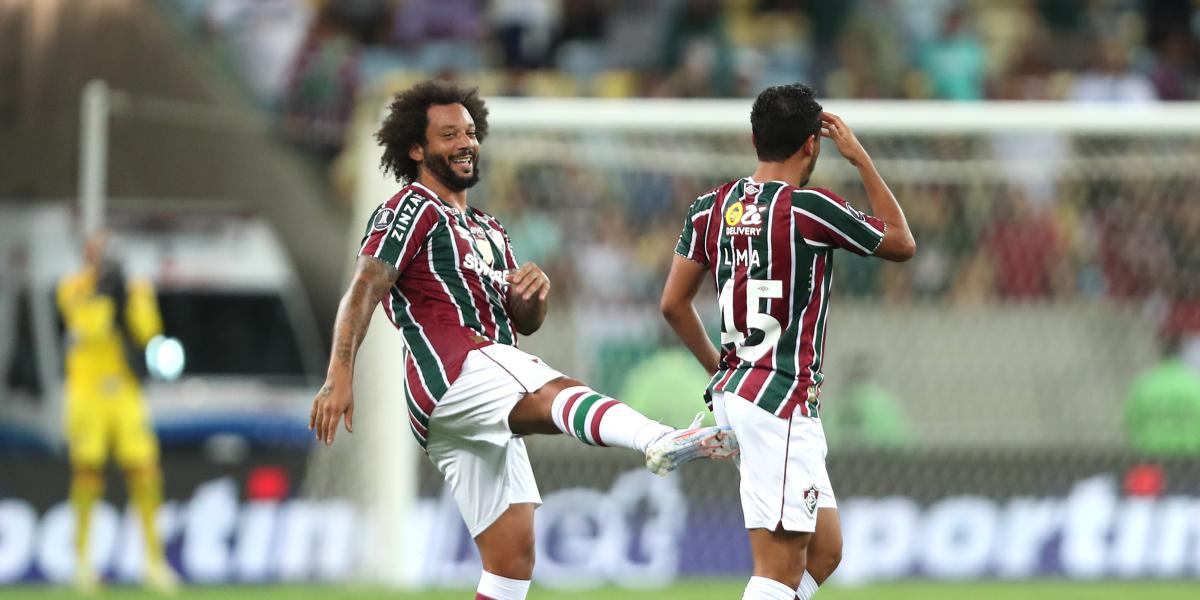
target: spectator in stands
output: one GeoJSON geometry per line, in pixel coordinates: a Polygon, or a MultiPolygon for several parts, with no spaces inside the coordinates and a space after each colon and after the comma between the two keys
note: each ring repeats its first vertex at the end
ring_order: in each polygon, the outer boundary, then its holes
{"type": "Polygon", "coordinates": [[[1056,269],[1061,265],[1062,245],[1056,224],[1047,208],[1033,205],[1022,187],[1006,187],[1001,189],[992,221],[982,231],[980,244],[991,265],[995,293],[1005,299],[1028,300],[1050,298],[1063,283],[1073,283],[1069,276],[1066,282],[1057,277],[1056,269]]]}
{"type": "Polygon", "coordinates": [[[554,24],[559,16],[557,3],[540,0],[494,0],[490,5],[488,14],[500,54],[501,66],[510,71],[522,72],[529,69],[538,68],[543,65],[554,24]]]}
{"type": "Polygon", "coordinates": [[[727,35],[720,5],[716,0],[694,0],[680,4],[663,37],[660,65],[666,76],[657,90],[658,95],[678,97],[723,97],[732,95],[735,88],[733,50],[727,35]]]}
{"type": "Polygon", "coordinates": [[[1185,363],[1179,355],[1179,337],[1169,335],[1164,342],[1164,352],[1161,362],[1138,376],[1131,385],[1125,412],[1125,423],[1132,447],[1140,453],[1158,456],[1200,456],[1200,391],[1200,375],[1195,368],[1185,363]]]}
{"type": "Polygon", "coordinates": [[[919,299],[939,299],[949,292],[958,272],[960,259],[966,255],[971,244],[968,231],[961,225],[966,221],[960,200],[949,186],[936,185],[924,187],[911,196],[922,198],[922,202],[916,203],[909,209],[909,220],[914,236],[922,240],[922,250],[911,263],[909,269],[912,291],[919,299]]]}
{"type": "Polygon", "coordinates": [[[951,100],[977,100],[982,98],[985,73],[985,58],[983,46],[978,35],[971,29],[966,8],[957,7],[946,13],[940,35],[917,50],[917,63],[928,73],[933,93],[937,98],[951,100]]]}
{"type": "Polygon", "coordinates": [[[743,84],[744,89],[758,89],[800,81],[812,80],[810,73],[813,57],[811,34],[807,22],[798,11],[776,11],[755,16],[749,25],[751,29],[753,54],[761,63],[755,73],[751,73],[748,81],[743,84]]]}
{"type": "Polygon", "coordinates": [[[577,77],[587,77],[594,76],[606,67],[604,41],[606,33],[607,20],[605,16],[605,8],[600,0],[565,0],[561,3],[562,14],[549,45],[546,62],[577,77]]]}
{"type": "Polygon", "coordinates": [[[1089,14],[1089,3],[1076,0],[1037,0],[1033,5],[1037,22],[1046,28],[1048,46],[1046,56],[1051,68],[1069,71],[1077,70],[1091,59],[1089,48],[1095,36],[1088,33],[1098,25],[1094,16],[1089,14]]]}
{"type": "Polygon", "coordinates": [[[1147,102],[1156,100],[1157,96],[1153,86],[1146,76],[1130,68],[1127,56],[1129,49],[1118,41],[1111,39],[1102,39],[1095,45],[1093,66],[1077,77],[1068,96],[1070,100],[1089,102],[1147,102]]]}
{"type": "Polygon", "coordinates": [[[1152,50],[1153,66],[1148,73],[1160,100],[1190,100],[1196,98],[1197,80],[1200,75],[1200,33],[1193,24],[1196,17],[1200,17],[1200,7],[1193,2],[1176,0],[1144,3],[1146,26],[1146,45],[1152,50]]]}
{"type": "Polygon", "coordinates": [[[409,52],[410,68],[427,73],[436,73],[478,70],[484,66],[480,45],[487,31],[482,0],[408,0],[398,5],[394,15],[392,38],[393,43],[409,52]]]}
{"type": "Polygon", "coordinates": [[[1050,55],[1049,44],[1044,35],[1034,33],[1016,51],[1016,56],[1012,63],[990,85],[989,96],[999,100],[1022,100],[1043,101],[1055,99],[1057,93],[1053,86],[1052,76],[1048,59],[1050,55]]]}
{"type": "Polygon", "coordinates": [[[276,107],[286,89],[291,68],[311,28],[315,15],[308,3],[291,0],[214,0],[207,4],[203,17],[206,34],[227,53],[232,62],[234,71],[238,73],[256,99],[267,106],[276,107]]]}
{"type": "Polygon", "coordinates": [[[600,210],[593,221],[594,230],[590,239],[578,240],[572,246],[579,285],[577,300],[585,304],[608,305],[626,305],[631,299],[629,265],[632,261],[633,239],[627,226],[625,216],[616,211],[600,210]]]}
{"type": "Polygon", "coordinates": [[[825,81],[828,93],[835,96],[866,98],[894,98],[901,94],[905,76],[909,66],[908,54],[902,33],[878,12],[855,13],[845,25],[836,47],[837,67],[829,73],[825,81]]]}
{"type": "Polygon", "coordinates": [[[824,81],[840,66],[838,49],[842,42],[845,29],[857,10],[855,3],[838,0],[761,0],[761,10],[794,10],[802,8],[809,23],[812,34],[813,60],[811,73],[814,81],[824,81]]]}
{"type": "Polygon", "coordinates": [[[1165,213],[1167,222],[1165,239],[1170,256],[1169,270],[1165,278],[1168,298],[1170,303],[1166,324],[1170,331],[1179,336],[1183,360],[1200,371],[1200,241],[1200,204],[1181,190],[1174,194],[1165,213]]]}
{"type": "Polygon", "coordinates": [[[610,0],[605,42],[606,50],[609,56],[609,66],[616,69],[629,69],[646,72],[651,72],[659,68],[662,33],[667,27],[668,20],[673,15],[669,3],[656,0],[610,0]]]}
{"type": "Polygon", "coordinates": [[[1114,186],[1111,182],[1101,181],[1097,186],[1095,205],[1092,209],[1097,231],[1097,257],[1104,276],[1107,296],[1121,300],[1141,300],[1161,291],[1170,278],[1171,252],[1167,239],[1166,225],[1161,206],[1163,200],[1140,186],[1129,184],[1114,186]]]}
{"type": "Polygon", "coordinates": [[[317,17],[294,63],[282,108],[282,129],[285,136],[311,150],[320,160],[331,161],[340,149],[345,135],[346,124],[354,107],[359,83],[360,45],[342,27],[332,9],[327,7],[317,17]]]}
{"type": "Polygon", "coordinates": [[[1150,74],[1150,78],[1159,99],[1173,101],[1192,100],[1197,97],[1197,80],[1200,75],[1197,68],[1197,57],[1200,53],[1196,40],[1184,28],[1174,28],[1155,49],[1155,65],[1150,74]]]}

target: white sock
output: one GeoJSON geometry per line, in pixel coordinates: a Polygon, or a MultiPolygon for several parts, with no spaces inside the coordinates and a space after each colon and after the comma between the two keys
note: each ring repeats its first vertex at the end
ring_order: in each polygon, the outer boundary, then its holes
{"type": "Polygon", "coordinates": [[[531,583],[527,580],[514,580],[483,571],[480,580],[477,590],[477,594],[493,600],[525,600],[531,583]]]}
{"type": "Polygon", "coordinates": [[[819,585],[808,571],[805,571],[800,584],[796,591],[797,597],[801,600],[810,600],[816,593],[818,591],[819,585]]]}
{"type": "Polygon", "coordinates": [[[750,578],[743,595],[743,600],[794,600],[795,595],[795,591],[787,585],[768,578],[755,576],[750,578]]]}
{"type": "Polygon", "coordinates": [[[551,407],[552,417],[556,426],[562,431],[589,445],[628,447],[642,453],[655,440],[674,429],[651,420],[621,402],[598,393],[586,386],[575,386],[561,391],[555,398],[551,407]]]}

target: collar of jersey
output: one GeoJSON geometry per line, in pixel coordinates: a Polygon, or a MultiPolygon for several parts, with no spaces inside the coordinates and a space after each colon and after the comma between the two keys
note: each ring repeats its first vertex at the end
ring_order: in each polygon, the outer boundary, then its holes
{"type": "Polygon", "coordinates": [[[415,187],[424,195],[439,202],[444,206],[460,213],[474,217],[477,210],[468,204],[467,211],[461,211],[443,199],[434,191],[415,180],[409,184],[415,187]]]}

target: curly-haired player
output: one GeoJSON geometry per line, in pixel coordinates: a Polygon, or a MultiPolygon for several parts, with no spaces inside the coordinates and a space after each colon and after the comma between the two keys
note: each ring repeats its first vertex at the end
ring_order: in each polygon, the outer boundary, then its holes
{"type": "Polygon", "coordinates": [[[644,453],[650,470],[662,474],[698,457],[727,457],[734,452],[733,441],[722,428],[693,426],[682,431],[662,425],[562,374],[517,347],[517,337],[538,331],[546,314],[550,280],[533,262],[519,267],[504,227],[493,217],[467,204],[467,190],[479,181],[479,147],[487,132],[487,110],[475,91],[440,82],[424,82],[396,96],[377,138],[385,148],[381,166],[407,184],[374,211],[366,227],[353,280],[339,307],[327,379],[314,400],[310,425],[320,440],[331,444],[342,415],[350,432],[354,413],[351,386],[354,358],[375,307],[380,304],[405,339],[403,388],[412,432],[446,480],[481,555],[484,569],[476,598],[507,600],[525,599],[534,564],[534,508],[541,503],[522,435],[566,433],[589,445],[626,447],[644,453]]]}

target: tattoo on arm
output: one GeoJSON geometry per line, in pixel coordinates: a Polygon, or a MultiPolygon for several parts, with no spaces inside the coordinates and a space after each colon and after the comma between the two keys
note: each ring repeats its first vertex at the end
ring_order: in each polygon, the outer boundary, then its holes
{"type": "Polygon", "coordinates": [[[371,257],[359,257],[353,280],[339,306],[334,330],[333,351],[330,366],[338,365],[348,367],[352,366],[356,352],[366,333],[375,307],[384,297],[397,278],[398,272],[392,265],[371,257]]]}

